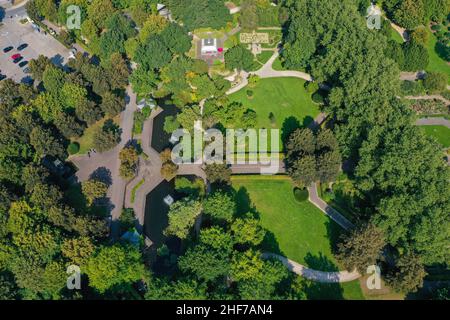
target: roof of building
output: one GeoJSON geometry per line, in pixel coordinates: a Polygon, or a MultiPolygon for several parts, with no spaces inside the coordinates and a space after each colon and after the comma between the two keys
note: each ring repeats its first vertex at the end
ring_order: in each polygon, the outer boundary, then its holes
{"type": "Polygon", "coordinates": [[[211,39],[203,39],[203,46],[215,46],[217,42],[216,39],[209,38],[211,39]]]}

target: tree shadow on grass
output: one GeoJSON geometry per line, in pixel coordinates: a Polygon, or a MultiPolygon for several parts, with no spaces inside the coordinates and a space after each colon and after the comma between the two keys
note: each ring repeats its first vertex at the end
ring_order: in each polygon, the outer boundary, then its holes
{"type": "Polygon", "coordinates": [[[295,117],[294,116],[290,116],[284,120],[281,130],[281,136],[282,142],[285,146],[287,143],[289,138],[294,131],[302,127],[299,120],[295,117]]]}
{"type": "Polygon", "coordinates": [[[345,235],[347,232],[340,226],[336,223],[330,219],[326,223],[325,221],[325,225],[327,232],[327,237],[329,240],[331,250],[334,254],[336,253],[338,248],[338,244],[341,240],[341,236],[345,235]]]}
{"type": "Polygon", "coordinates": [[[244,187],[240,187],[238,191],[235,193],[236,205],[237,203],[236,217],[241,217],[249,212],[259,216],[257,213],[256,207],[252,204],[248,190],[244,187]]]}
{"type": "MultiPolygon", "coordinates": [[[[308,300],[340,300],[344,299],[343,294],[343,289],[339,283],[323,283],[311,281],[307,281],[304,290],[308,300]]],[[[309,268],[316,270],[328,272],[335,272],[339,271],[337,266],[334,263],[321,253],[320,252],[318,256],[308,253],[306,257],[305,256],[305,261],[309,268]]]]}
{"type": "MultiPolygon", "coordinates": [[[[260,214],[252,203],[248,190],[244,187],[240,187],[238,191],[235,193],[235,197],[237,205],[236,217],[242,217],[249,213],[255,218],[260,220],[260,214]]],[[[262,251],[267,252],[278,254],[283,256],[287,256],[282,251],[279,246],[279,244],[274,233],[269,230],[265,229],[266,233],[264,238],[261,244],[262,251]]]]}

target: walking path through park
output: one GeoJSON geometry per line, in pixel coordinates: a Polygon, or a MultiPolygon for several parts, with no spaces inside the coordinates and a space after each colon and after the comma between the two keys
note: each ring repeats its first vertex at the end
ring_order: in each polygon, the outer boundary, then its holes
{"type": "Polygon", "coordinates": [[[308,81],[313,81],[312,77],[308,74],[303,72],[286,70],[287,71],[280,71],[274,70],[272,66],[274,62],[279,56],[279,51],[275,49],[275,51],[271,58],[258,70],[254,72],[249,72],[241,71],[239,76],[240,76],[242,80],[239,84],[232,88],[227,92],[227,95],[230,95],[234,93],[239,91],[244,88],[248,85],[248,79],[249,75],[256,75],[262,78],[290,77],[299,78],[308,81]]]}
{"type": "Polygon", "coordinates": [[[124,202],[125,192],[127,182],[121,178],[119,173],[120,163],[119,154],[122,149],[131,142],[132,138],[133,119],[134,111],[137,110],[136,100],[136,96],[133,92],[130,85],[126,89],[127,95],[127,104],[124,111],[120,114],[121,141],[115,148],[103,153],[91,153],[91,155],[84,155],[74,156],[69,159],[79,168],[76,175],[79,182],[85,181],[94,176],[103,181],[109,185],[108,195],[110,202],[109,206],[111,211],[111,233],[112,237],[118,237],[118,220],[121,214],[124,202]]]}
{"type": "Polygon", "coordinates": [[[390,23],[392,28],[398,33],[399,33],[402,38],[404,42],[408,41],[409,37],[406,29],[399,26],[392,22],[393,21],[388,20],[390,23]]]}
{"type": "Polygon", "coordinates": [[[436,125],[440,126],[444,126],[450,129],[450,120],[440,117],[431,117],[427,118],[422,118],[416,121],[416,125],[423,126],[436,126],[436,125]]]}
{"type": "Polygon", "coordinates": [[[327,272],[315,270],[306,267],[283,256],[277,254],[271,253],[263,253],[262,257],[266,259],[270,258],[274,258],[280,261],[292,272],[307,279],[317,282],[326,283],[342,283],[349,282],[353,281],[357,279],[361,276],[356,270],[351,273],[347,271],[333,272],[327,272]]]}
{"type": "Polygon", "coordinates": [[[317,207],[345,230],[350,230],[354,228],[354,225],[341,214],[333,208],[327,204],[324,200],[322,200],[318,194],[318,188],[316,183],[308,188],[309,196],[309,201],[317,207]]]}

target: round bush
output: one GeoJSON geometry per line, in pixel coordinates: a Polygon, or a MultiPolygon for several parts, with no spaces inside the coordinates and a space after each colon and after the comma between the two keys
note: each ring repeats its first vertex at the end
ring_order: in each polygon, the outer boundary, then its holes
{"type": "Polygon", "coordinates": [[[305,189],[295,188],[294,191],[294,196],[297,202],[304,202],[308,200],[309,195],[308,190],[304,188],[305,189]]]}
{"type": "Polygon", "coordinates": [[[317,104],[323,104],[324,102],[324,98],[320,93],[318,90],[317,92],[315,92],[312,96],[312,100],[317,104]]]}
{"type": "Polygon", "coordinates": [[[73,142],[69,144],[68,149],[68,153],[71,155],[73,155],[79,152],[80,148],[80,147],[79,143],[75,142],[73,142]]]}
{"type": "Polygon", "coordinates": [[[431,29],[434,31],[440,31],[442,28],[442,26],[438,24],[431,26],[431,29]]]}
{"type": "Polygon", "coordinates": [[[251,90],[247,90],[247,92],[246,92],[248,97],[253,97],[254,92],[251,90]]]}

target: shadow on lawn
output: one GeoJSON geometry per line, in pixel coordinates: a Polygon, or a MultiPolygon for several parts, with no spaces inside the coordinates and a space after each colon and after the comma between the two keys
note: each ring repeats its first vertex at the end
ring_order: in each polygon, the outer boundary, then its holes
{"type": "MultiPolygon", "coordinates": [[[[260,219],[260,214],[252,203],[250,197],[249,193],[245,187],[240,187],[238,191],[235,194],[237,205],[237,217],[241,217],[249,213],[253,215],[255,218],[260,219]]],[[[265,229],[265,236],[261,245],[262,251],[266,252],[275,253],[284,256],[286,256],[281,250],[278,242],[274,233],[269,230],[265,229]]]]}
{"type": "MultiPolygon", "coordinates": [[[[310,281],[306,281],[306,284],[304,290],[306,294],[308,300],[340,300],[344,299],[343,294],[343,289],[339,283],[322,283],[310,281]]],[[[312,255],[309,252],[305,258],[305,261],[309,268],[322,271],[334,272],[339,270],[337,266],[334,263],[321,253],[319,251],[319,255],[312,255]]]]}
{"type": "Polygon", "coordinates": [[[291,117],[286,118],[283,122],[281,130],[281,137],[283,144],[287,144],[288,140],[292,133],[301,128],[306,128],[310,126],[314,121],[314,117],[308,116],[304,117],[302,123],[295,117],[293,116],[289,116],[291,117]]]}

